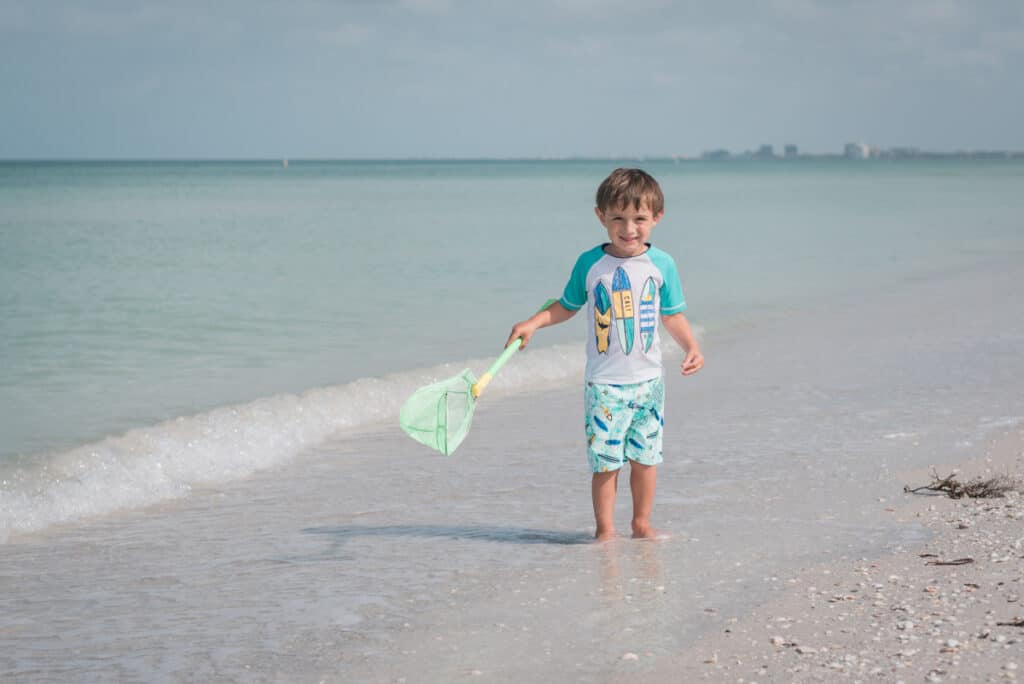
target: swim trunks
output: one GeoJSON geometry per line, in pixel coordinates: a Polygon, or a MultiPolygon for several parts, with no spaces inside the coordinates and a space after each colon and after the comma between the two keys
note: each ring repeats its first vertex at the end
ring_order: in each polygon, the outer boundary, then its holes
{"type": "Polygon", "coordinates": [[[616,471],[625,465],[627,459],[645,465],[656,465],[662,462],[664,387],[663,378],[658,378],[634,384],[606,384],[587,382],[585,386],[585,426],[588,446],[587,453],[592,473],[616,471]]]}

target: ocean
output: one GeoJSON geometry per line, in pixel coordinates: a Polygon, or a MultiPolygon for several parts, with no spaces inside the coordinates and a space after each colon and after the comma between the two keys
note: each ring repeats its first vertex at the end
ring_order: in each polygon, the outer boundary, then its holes
{"type": "MultiPolygon", "coordinates": [[[[1019,298],[1024,247],[1024,161],[942,160],[557,161],[0,162],[0,616],[0,675],[16,680],[397,681],[443,681],[480,674],[508,682],[556,671],[579,681],[602,681],[624,651],[662,653],[773,588],[794,567],[838,554],[867,554],[913,540],[915,532],[886,521],[879,499],[898,499],[900,472],[975,456],[989,439],[1024,420],[1024,317],[1019,298]],[[397,410],[413,388],[469,367],[479,374],[500,351],[512,325],[561,292],[576,256],[605,237],[593,213],[593,191],[613,167],[648,169],[664,187],[667,211],[652,240],[675,257],[708,366],[694,378],[679,379],[670,353],[666,459],[654,515],[674,541],[593,546],[579,400],[584,331],[580,319],[544,331],[509,363],[481,402],[471,436],[455,455],[443,458],[405,438],[397,428],[397,410]],[[562,636],[566,610],[580,623],[562,636]]],[[[619,502],[628,529],[628,487],[619,502]]]]}

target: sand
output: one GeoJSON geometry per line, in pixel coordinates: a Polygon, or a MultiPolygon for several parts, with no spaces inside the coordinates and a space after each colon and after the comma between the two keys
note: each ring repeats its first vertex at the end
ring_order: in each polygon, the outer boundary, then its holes
{"type": "MultiPolygon", "coordinates": [[[[935,536],[925,544],[906,546],[887,556],[823,564],[786,577],[786,593],[744,615],[724,616],[716,629],[677,657],[663,658],[645,676],[646,681],[671,681],[673,673],[700,680],[738,682],[1003,682],[1024,676],[1024,500],[1017,491],[1003,497],[955,500],[944,494],[923,495],[907,494],[894,501],[878,501],[878,506],[905,524],[922,524],[935,536]]],[[[983,456],[962,464],[936,464],[935,470],[943,476],[955,471],[959,480],[1021,472],[1024,465],[1024,430],[1014,429],[991,443],[983,456]]],[[[914,486],[931,482],[931,470],[906,472],[906,482],[914,486]]]]}

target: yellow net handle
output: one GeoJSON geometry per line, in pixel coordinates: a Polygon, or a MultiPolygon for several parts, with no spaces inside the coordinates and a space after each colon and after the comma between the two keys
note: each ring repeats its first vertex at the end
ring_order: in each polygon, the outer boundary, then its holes
{"type": "MultiPolygon", "coordinates": [[[[471,389],[474,398],[479,397],[497,373],[522,345],[522,339],[518,338],[508,346],[485,373],[483,373],[471,389]]],[[[538,313],[545,310],[557,300],[549,299],[539,308],[538,313]]]]}

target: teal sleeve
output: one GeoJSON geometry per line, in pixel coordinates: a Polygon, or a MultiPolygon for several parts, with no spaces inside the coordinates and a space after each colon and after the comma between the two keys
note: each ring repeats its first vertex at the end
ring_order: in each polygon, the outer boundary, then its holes
{"type": "Polygon", "coordinates": [[[598,246],[582,254],[577,260],[559,302],[565,308],[570,311],[577,311],[583,307],[587,300],[586,279],[592,266],[604,256],[603,248],[598,246]]]}
{"type": "Polygon", "coordinates": [[[687,306],[676,266],[671,256],[659,250],[650,256],[661,273],[663,281],[660,290],[660,312],[662,316],[680,313],[686,310],[687,306]]]}
{"type": "Polygon", "coordinates": [[[559,302],[563,307],[570,311],[577,311],[586,303],[586,285],[585,281],[587,269],[584,267],[585,255],[581,255],[577,260],[559,302]]]}

